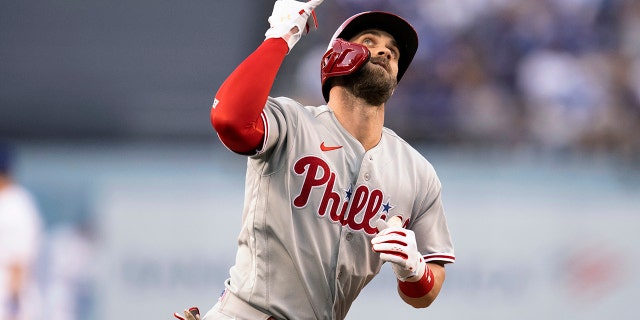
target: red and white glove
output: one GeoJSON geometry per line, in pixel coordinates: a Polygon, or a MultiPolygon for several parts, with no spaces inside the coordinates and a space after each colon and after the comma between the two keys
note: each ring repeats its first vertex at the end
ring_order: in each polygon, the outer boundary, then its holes
{"type": "Polygon", "coordinates": [[[379,232],[371,241],[373,251],[380,253],[380,258],[385,261],[392,263],[393,270],[399,280],[404,281],[410,280],[417,281],[422,278],[427,269],[426,265],[422,256],[418,251],[414,232],[402,227],[401,217],[394,216],[387,221],[380,219],[376,220],[376,226],[379,232]]]}
{"type": "Polygon", "coordinates": [[[268,19],[270,27],[265,34],[265,40],[271,38],[283,38],[287,43],[290,51],[303,35],[317,29],[317,21],[314,9],[324,0],[311,0],[307,2],[303,2],[292,0],[277,0],[274,5],[272,14],[268,19]]]}
{"type": "Polygon", "coordinates": [[[200,320],[200,316],[199,309],[196,307],[192,307],[183,311],[183,315],[177,314],[179,313],[174,313],[174,317],[175,317],[180,320],[200,320]]]}

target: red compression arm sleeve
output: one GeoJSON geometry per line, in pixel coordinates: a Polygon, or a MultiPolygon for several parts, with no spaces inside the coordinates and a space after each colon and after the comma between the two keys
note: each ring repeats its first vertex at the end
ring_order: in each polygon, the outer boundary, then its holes
{"type": "Polygon", "coordinates": [[[289,49],[287,43],[282,39],[267,39],[231,73],[218,90],[210,115],[211,122],[221,140],[229,149],[242,154],[251,153],[260,147],[265,133],[265,126],[261,114],[278,71],[289,49]]]}

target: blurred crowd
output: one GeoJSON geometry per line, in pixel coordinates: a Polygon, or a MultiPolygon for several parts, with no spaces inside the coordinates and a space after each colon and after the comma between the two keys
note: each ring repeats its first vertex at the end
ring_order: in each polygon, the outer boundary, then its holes
{"type": "MultiPolygon", "coordinates": [[[[640,0],[486,0],[430,1],[340,0],[331,9],[336,16],[371,10],[382,10],[396,13],[408,19],[416,28],[420,38],[420,47],[412,66],[390,102],[386,125],[406,138],[438,143],[508,147],[531,147],[541,150],[612,154],[637,159],[640,149],[640,27],[640,0]]],[[[327,40],[335,29],[323,28],[327,40]]]]}

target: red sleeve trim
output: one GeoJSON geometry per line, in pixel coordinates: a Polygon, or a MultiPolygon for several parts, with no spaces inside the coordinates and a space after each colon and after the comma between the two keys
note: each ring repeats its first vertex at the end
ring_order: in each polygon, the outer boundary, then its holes
{"type": "Polygon", "coordinates": [[[432,254],[424,255],[423,258],[425,262],[435,262],[437,261],[447,263],[454,263],[456,258],[452,255],[445,254],[439,253],[436,253],[432,254]]]}

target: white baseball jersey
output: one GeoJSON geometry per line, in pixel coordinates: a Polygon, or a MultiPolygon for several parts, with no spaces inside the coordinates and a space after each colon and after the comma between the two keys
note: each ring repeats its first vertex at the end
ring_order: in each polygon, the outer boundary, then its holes
{"type": "Polygon", "coordinates": [[[25,284],[21,292],[22,308],[17,320],[26,319],[35,319],[40,307],[38,303],[39,298],[35,285],[35,280],[31,276],[38,253],[40,237],[42,230],[42,220],[34,199],[28,191],[17,185],[11,185],[0,190],[0,319],[7,319],[10,307],[9,298],[9,269],[12,265],[17,263],[27,267],[25,278],[25,284]]]}
{"type": "Polygon", "coordinates": [[[380,270],[383,263],[376,252],[372,251],[370,242],[376,233],[375,222],[380,217],[402,216],[407,228],[415,232],[418,249],[427,261],[453,262],[455,258],[452,244],[441,201],[441,184],[431,164],[391,130],[385,128],[379,145],[368,151],[341,126],[328,106],[304,107],[292,99],[282,98],[268,98],[263,115],[266,127],[263,148],[248,159],[243,222],[235,265],[230,270],[230,290],[243,300],[279,319],[344,319],[352,303],[362,289],[380,270]]]}

